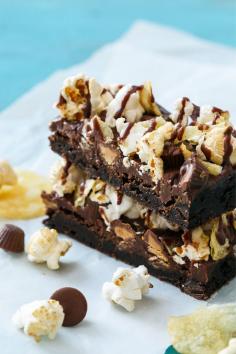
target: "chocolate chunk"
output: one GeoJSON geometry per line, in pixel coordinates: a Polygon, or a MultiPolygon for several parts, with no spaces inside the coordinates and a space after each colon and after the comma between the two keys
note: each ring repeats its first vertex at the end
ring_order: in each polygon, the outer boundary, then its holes
{"type": "Polygon", "coordinates": [[[85,296],[78,290],[74,288],[69,287],[65,287],[60,289],[53,293],[51,297],[51,299],[57,300],[61,305],[65,314],[65,316],[63,324],[64,327],[71,327],[76,325],[82,321],[86,315],[87,311],[87,302],[85,296]]]}
{"type": "Polygon", "coordinates": [[[179,187],[185,190],[189,189],[193,190],[202,188],[207,184],[209,176],[209,173],[206,168],[202,165],[198,159],[195,156],[185,161],[184,165],[181,167],[180,172],[180,178],[179,187]]]}
{"type": "Polygon", "coordinates": [[[19,253],[24,252],[24,235],[25,237],[24,231],[20,228],[14,225],[10,224],[5,224],[0,230],[0,248],[5,249],[3,250],[12,252],[16,253],[19,253]]]}
{"type": "Polygon", "coordinates": [[[162,159],[164,163],[164,171],[168,170],[169,169],[176,169],[181,167],[184,162],[184,157],[181,150],[178,146],[174,146],[172,143],[168,142],[167,142],[164,147],[164,150],[162,155],[162,159]]]}

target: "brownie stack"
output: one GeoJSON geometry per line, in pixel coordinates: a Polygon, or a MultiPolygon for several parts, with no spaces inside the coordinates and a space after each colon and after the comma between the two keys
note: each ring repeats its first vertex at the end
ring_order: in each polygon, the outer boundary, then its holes
{"type": "Polygon", "coordinates": [[[153,275],[178,287],[184,292],[199,299],[206,299],[236,274],[235,246],[236,242],[236,217],[234,209],[236,205],[236,134],[230,122],[229,113],[218,108],[209,106],[198,107],[185,97],[176,101],[175,110],[171,113],[155,102],[150,82],[140,86],[124,85],[103,86],[94,79],[80,75],[66,79],[57,106],[61,116],[50,124],[51,131],[50,142],[52,150],[60,155],[61,159],[52,171],[53,191],[49,194],[43,192],[43,199],[46,205],[48,217],[45,224],[107,254],[133,265],[144,264],[153,275]]]}

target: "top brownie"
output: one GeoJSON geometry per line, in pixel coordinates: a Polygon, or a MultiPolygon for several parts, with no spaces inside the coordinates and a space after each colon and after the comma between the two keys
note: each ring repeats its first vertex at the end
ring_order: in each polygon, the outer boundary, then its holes
{"type": "Polygon", "coordinates": [[[236,133],[231,124],[228,112],[216,107],[206,106],[199,107],[191,102],[187,97],[177,100],[174,111],[170,113],[155,102],[150,82],[140,86],[122,85],[103,86],[94,79],[88,78],[83,75],[79,75],[66,80],[62,89],[57,107],[60,112],[60,118],[51,124],[52,135],[50,141],[53,150],[84,169],[93,177],[101,178],[153,210],[157,210],[171,222],[180,226],[184,229],[191,229],[204,223],[208,220],[236,207],[236,133]]]}

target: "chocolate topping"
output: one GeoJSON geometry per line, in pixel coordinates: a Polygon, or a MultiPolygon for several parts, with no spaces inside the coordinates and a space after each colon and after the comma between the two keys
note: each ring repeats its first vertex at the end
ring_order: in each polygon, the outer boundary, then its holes
{"type": "Polygon", "coordinates": [[[211,156],[211,150],[207,147],[206,146],[203,142],[201,145],[201,149],[205,156],[207,160],[210,160],[211,156]]]}
{"type": "Polygon", "coordinates": [[[166,142],[164,148],[162,155],[162,157],[164,164],[164,171],[171,169],[180,168],[184,162],[184,157],[181,150],[178,146],[174,145],[170,142],[166,142]]]}
{"type": "Polygon", "coordinates": [[[86,315],[87,311],[87,303],[86,299],[82,293],[78,290],[74,288],[69,287],[65,287],[60,289],[53,293],[51,297],[51,299],[57,300],[63,308],[63,309],[65,316],[63,324],[64,327],[71,327],[76,325],[82,321],[86,315]]]}
{"type": "Polygon", "coordinates": [[[97,139],[97,140],[101,140],[102,142],[104,139],[103,134],[99,123],[97,118],[95,116],[93,124],[94,130],[94,134],[97,139]]]}
{"type": "Polygon", "coordinates": [[[12,252],[16,253],[19,253],[24,252],[24,235],[25,237],[24,231],[20,228],[14,225],[10,224],[5,224],[0,230],[0,248],[5,249],[3,250],[12,252]]]}
{"type": "Polygon", "coordinates": [[[183,97],[182,102],[182,107],[179,113],[177,120],[178,123],[181,123],[184,117],[185,113],[185,107],[187,103],[188,102],[190,101],[189,98],[185,97],[183,97]]]}
{"type": "Polygon", "coordinates": [[[196,122],[198,117],[200,116],[200,107],[194,104],[193,105],[194,108],[192,113],[191,115],[191,119],[194,121],[192,122],[196,122]]]}
{"type": "Polygon", "coordinates": [[[137,91],[141,90],[142,88],[142,86],[132,86],[131,88],[126,94],[123,99],[121,104],[121,108],[118,110],[114,116],[114,119],[116,119],[122,116],[122,114],[129,99],[131,95],[137,91]]]}
{"type": "Polygon", "coordinates": [[[231,137],[233,129],[230,125],[226,130],[224,134],[224,163],[227,163],[231,154],[233,150],[233,148],[231,142],[231,137]]]}
{"type": "Polygon", "coordinates": [[[134,124],[135,123],[129,123],[123,134],[120,138],[121,140],[125,140],[128,136],[134,124]]]}
{"type": "Polygon", "coordinates": [[[184,190],[189,189],[193,190],[196,189],[200,189],[204,187],[207,184],[209,176],[209,173],[206,168],[202,165],[198,159],[195,156],[185,161],[183,165],[180,170],[180,184],[179,182],[180,187],[184,189],[184,190]]]}

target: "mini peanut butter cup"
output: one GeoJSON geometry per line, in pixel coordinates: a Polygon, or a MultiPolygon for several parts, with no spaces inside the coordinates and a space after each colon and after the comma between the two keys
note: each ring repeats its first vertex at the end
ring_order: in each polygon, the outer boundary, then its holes
{"type": "Polygon", "coordinates": [[[11,252],[18,253],[24,252],[24,235],[25,237],[24,231],[20,228],[14,225],[10,224],[5,224],[0,230],[0,246],[3,250],[11,252]]]}

